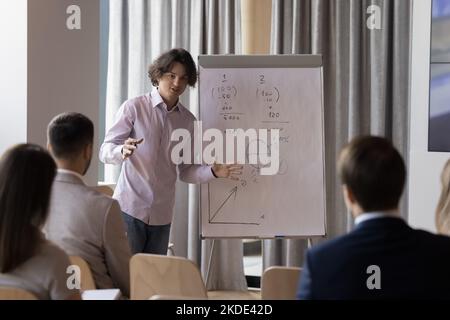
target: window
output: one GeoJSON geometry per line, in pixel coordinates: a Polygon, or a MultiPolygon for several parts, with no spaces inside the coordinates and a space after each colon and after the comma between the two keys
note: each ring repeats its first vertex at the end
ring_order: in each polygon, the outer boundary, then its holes
{"type": "Polygon", "coordinates": [[[450,1],[446,0],[433,0],[432,9],[432,14],[430,64],[430,73],[429,124],[428,151],[446,152],[450,152],[450,50],[450,1]]]}

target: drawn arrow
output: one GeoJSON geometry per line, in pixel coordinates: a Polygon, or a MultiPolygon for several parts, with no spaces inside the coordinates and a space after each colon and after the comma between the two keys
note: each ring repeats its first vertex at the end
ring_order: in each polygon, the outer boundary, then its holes
{"type": "Polygon", "coordinates": [[[236,185],[235,187],[231,189],[229,195],[227,197],[216,211],[213,215],[210,220],[212,221],[222,208],[230,198],[234,195],[234,200],[236,197],[236,195],[238,187],[236,185]]]}

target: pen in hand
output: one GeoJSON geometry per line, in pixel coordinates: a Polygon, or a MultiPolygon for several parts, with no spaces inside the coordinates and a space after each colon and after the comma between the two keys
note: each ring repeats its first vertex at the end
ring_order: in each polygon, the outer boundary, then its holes
{"type": "Polygon", "coordinates": [[[122,157],[124,160],[131,156],[137,148],[139,144],[143,142],[144,139],[142,138],[138,139],[128,138],[124,143],[124,144],[122,147],[121,154],[122,152],[122,157]]]}

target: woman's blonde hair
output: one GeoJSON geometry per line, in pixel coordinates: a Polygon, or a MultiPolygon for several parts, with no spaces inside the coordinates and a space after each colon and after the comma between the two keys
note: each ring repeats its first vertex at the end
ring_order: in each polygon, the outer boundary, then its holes
{"type": "Polygon", "coordinates": [[[442,171],[441,176],[441,187],[442,187],[440,196],[436,211],[436,215],[435,220],[437,231],[442,234],[450,235],[450,158],[446,163],[442,171]]]}

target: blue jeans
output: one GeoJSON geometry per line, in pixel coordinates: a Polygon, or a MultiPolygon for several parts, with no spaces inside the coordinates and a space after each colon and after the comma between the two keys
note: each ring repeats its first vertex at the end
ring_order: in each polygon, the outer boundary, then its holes
{"type": "Polygon", "coordinates": [[[127,227],[127,235],[132,254],[141,253],[145,253],[165,255],[167,254],[171,224],[156,226],[148,225],[140,220],[133,217],[124,212],[123,213],[123,218],[127,227]]]}

